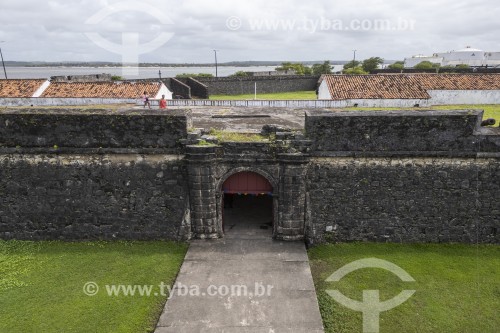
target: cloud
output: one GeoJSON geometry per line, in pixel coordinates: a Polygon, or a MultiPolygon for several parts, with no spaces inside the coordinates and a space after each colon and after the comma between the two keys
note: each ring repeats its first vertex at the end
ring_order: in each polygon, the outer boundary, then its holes
{"type": "Polygon", "coordinates": [[[114,43],[121,43],[122,32],[138,32],[142,43],[152,40],[162,32],[170,32],[176,34],[166,44],[151,53],[141,56],[141,61],[182,62],[211,62],[214,48],[219,50],[221,61],[244,60],[296,60],[351,59],[353,49],[357,49],[360,58],[378,56],[388,59],[399,59],[419,53],[428,54],[462,48],[467,45],[493,51],[500,51],[499,26],[496,21],[500,13],[500,6],[493,0],[468,1],[456,0],[431,1],[387,0],[336,2],[321,0],[298,1],[240,0],[204,1],[200,0],[170,1],[151,0],[128,1],[131,9],[110,15],[95,25],[84,24],[87,20],[104,8],[122,3],[122,0],[52,0],[45,2],[30,0],[19,0],[3,3],[0,15],[0,39],[8,42],[2,45],[7,60],[67,60],[84,61],[97,60],[120,61],[120,56],[100,48],[85,36],[85,32],[96,32],[114,43]],[[403,22],[413,22],[413,29],[376,29],[370,26],[381,20],[388,20],[393,26],[403,22]],[[140,11],[144,6],[152,6],[156,12],[169,17],[174,24],[162,24],[151,14],[140,11]],[[237,18],[241,26],[231,30],[228,26],[228,18],[237,18]],[[341,22],[344,29],[328,28],[327,22],[341,22]],[[364,24],[369,29],[353,29],[352,23],[364,24]]]}

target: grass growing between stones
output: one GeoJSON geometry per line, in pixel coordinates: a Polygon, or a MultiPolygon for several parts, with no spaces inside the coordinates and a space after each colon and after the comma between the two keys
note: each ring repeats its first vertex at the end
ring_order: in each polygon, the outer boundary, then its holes
{"type": "Polygon", "coordinates": [[[338,290],[348,297],[362,301],[362,290],[380,290],[380,301],[392,299],[403,290],[416,290],[415,294],[405,303],[380,315],[380,332],[438,332],[443,333],[468,332],[489,333],[498,332],[500,321],[498,314],[500,307],[500,246],[492,246],[423,244],[419,245],[351,243],[319,246],[309,250],[310,262],[315,283],[321,312],[326,332],[362,332],[362,315],[339,304],[327,294],[325,290],[338,290]],[[356,260],[365,258],[377,258],[389,261],[401,267],[413,277],[416,282],[401,282],[398,277],[382,269],[363,269],[350,273],[338,282],[324,282],[328,277],[341,267],[356,260]]]}
{"type": "Polygon", "coordinates": [[[80,243],[0,241],[0,332],[125,332],[148,332],[153,330],[167,297],[154,296],[155,292],[162,293],[159,287],[154,287],[152,296],[108,296],[105,285],[151,285],[158,286],[161,282],[172,285],[187,250],[187,244],[168,242],[102,242],[80,243]],[[97,283],[100,289],[96,296],[91,297],[84,294],[83,287],[89,281],[97,283]]]}
{"type": "Polygon", "coordinates": [[[224,131],[215,129],[210,129],[209,135],[215,136],[221,142],[270,142],[269,137],[254,133],[244,133],[224,131]]]}
{"type": "MultiPolygon", "coordinates": [[[[316,91],[299,91],[297,92],[271,93],[263,94],[257,94],[257,100],[317,100],[316,91]]],[[[214,95],[210,96],[210,100],[253,100],[255,96],[254,94],[244,94],[242,95],[214,95]]]]}

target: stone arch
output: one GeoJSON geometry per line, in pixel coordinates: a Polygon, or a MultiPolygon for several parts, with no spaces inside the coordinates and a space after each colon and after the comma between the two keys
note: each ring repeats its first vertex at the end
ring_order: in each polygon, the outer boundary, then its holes
{"type": "Polygon", "coordinates": [[[231,169],[222,176],[219,180],[216,187],[217,192],[217,226],[220,235],[224,235],[223,228],[223,214],[224,209],[222,199],[223,184],[232,176],[239,173],[244,172],[252,172],[257,174],[263,177],[270,183],[273,188],[273,196],[272,194],[273,202],[273,238],[275,238],[277,234],[279,222],[278,205],[279,207],[278,194],[279,192],[278,183],[275,177],[263,170],[257,168],[251,167],[237,167],[231,169]]]}

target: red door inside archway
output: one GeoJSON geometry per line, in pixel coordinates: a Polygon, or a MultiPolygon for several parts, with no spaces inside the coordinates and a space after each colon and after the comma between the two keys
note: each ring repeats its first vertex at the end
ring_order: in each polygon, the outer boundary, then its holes
{"type": "Polygon", "coordinates": [[[270,182],[263,176],[257,173],[244,171],[230,176],[224,183],[222,187],[223,195],[223,225],[225,234],[237,234],[241,233],[250,234],[272,234],[273,214],[273,200],[272,198],[273,188],[270,182]]]}
{"type": "Polygon", "coordinates": [[[225,181],[223,185],[223,189],[224,193],[233,194],[248,194],[259,195],[272,194],[273,188],[269,181],[266,178],[259,174],[254,172],[241,172],[235,174],[231,176],[225,181]]]}

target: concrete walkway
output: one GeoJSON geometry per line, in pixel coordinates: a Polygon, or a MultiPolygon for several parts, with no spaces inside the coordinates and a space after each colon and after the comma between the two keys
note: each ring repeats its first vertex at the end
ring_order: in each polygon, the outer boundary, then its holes
{"type": "MultiPolygon", "coordinates": [[[[230,225],[226,225],[226,237],[222,240],[192,241],[176,282],[177,291],[174,289],[172,298],[168,300],[157,326],[156,333],[229,332],[246,332],[250,333],[271,332],[317,333],[323,332],[323,328],[305,246],[302,242],[284,242],[272,240],[270,225],[260,218],[260,222],[231,219],[230,214],[238,208],[227,213],[230,225]],[[247,294],[241,296],[224,294],[234,286],[246,286],[247,294]],[[189,287],[194,292],[200,291],[201,296],[182,296],[180,285],[189,287]],[[208,296],[210,285],[221,289],[222,293],[214,296],[208,296]]],[[[259,214],[260,210],[254,210],[254,214],[259,214]]]]}

